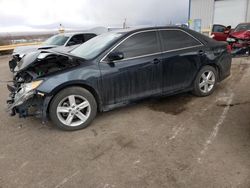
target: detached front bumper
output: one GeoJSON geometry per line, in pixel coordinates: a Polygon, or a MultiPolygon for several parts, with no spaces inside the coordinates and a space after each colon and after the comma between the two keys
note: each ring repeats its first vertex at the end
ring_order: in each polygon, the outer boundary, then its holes
{"type": "Polygon", "coordinates": [[[230,45],[232,50],[231,54],[234,55],[249,55],[250,49],[250,40],[245,40],[235,39],[235,42],[229,42],[230,45]]]}
{"type": "Polygon", "coordinates": [[[45,94],[35,91],[33,91],[27,95],[21,95],[18,93],[18,89],[13,86],[8,85],[8,90],[11,92],[7,101],[7,109],[6,111],[12,116],[14,116],[18,113],[20,118],[25,118],[31,116],[35,116],[40,118],[44,121],[48,120],[47,119],[47,113],[48,105],[50,101],[51,97],[49,97],[45,96],[45,94]]]}
{"type": "Polygon", "coordinates": [[[236,56],[237,55],[249,55],[250,47],[243,47],[241,48],[233,48],[231,54],[236,56]]]}

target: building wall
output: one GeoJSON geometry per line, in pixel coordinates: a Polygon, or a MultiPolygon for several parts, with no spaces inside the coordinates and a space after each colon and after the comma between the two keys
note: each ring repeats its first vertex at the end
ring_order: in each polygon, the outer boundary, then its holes
{"type": "Polygon", "coordinates": [[[226,25],[226,26],[231,25],[232,27],[236,27],[239,23],[245,22],[247,21],[246,16],[247,18],[247,8],[248,0],[218,0],[220,1],[215,1],[215,7],[213,23],[215,24],[219,24],[226,25]]]}
{"type": "Polygon", "coordinates": [[[200,19],[202,20],[201,24],[201,28],[204,29],[209,29],[212,23],[213,23],[214,5],[214,0],[191,0],[190,3],[191,3],[190,12],[190,19],[192,20],[196,19],[200,19]]]}
{"type": "MultiPolygon", "coordinates": [[[[190,0],[190,20],[192,21],[195,19],[201,19],[201,28],[204,32],[205,29],[205,31],[211,28],[211,24],[212,26],[214,23],[214,15],[215,1],[217,0],[190,0]]],[[[246,9],[242,10],[243,11],[245,12],[246,11],[245,15],[246,15],[244,20],[240,21],[243,22],[250,22],[250,0],[247,0],[247,5],[246,9]]],[[[233,14],[238,14],[234,12],[233,14]]],[[[191,29],[192,27],[192,22],[191,24],[191,29]]],[[[236,0],[234,1],[239,1],[237,0],[236,0]]],[[[238,2],[241,3],[241,1],[238,2]]]]}

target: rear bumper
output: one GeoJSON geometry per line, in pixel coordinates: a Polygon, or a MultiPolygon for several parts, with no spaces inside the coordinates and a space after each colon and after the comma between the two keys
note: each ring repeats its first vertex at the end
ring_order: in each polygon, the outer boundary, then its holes
{"type": "Polygon", "coordinates": [[[222,81],[231,75],[231,71],[232,57],[230,54],[226,54],[228,55],[224,55],[220,60],[218,63],[219,69],[219,82],[222,81]]]}

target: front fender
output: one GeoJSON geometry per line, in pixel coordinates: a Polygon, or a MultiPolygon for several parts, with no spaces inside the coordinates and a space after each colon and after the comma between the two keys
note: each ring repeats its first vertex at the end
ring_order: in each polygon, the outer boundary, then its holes
{"type": "Polygon", "coordinates": [[[102,104],[102,100],[99,90],[100,92],[100,71],[98,67],[94,64],[90,64],[83,67],[79,67],[67,72],[63,72],[59,74],[49,76],[44,78],[44,82],[37,88],[37,91],[42,93],[46,96],[54,96],[60,91],[65,88],[72,86],[80,86],[85,88],[91,92],[97,100],[98,104],[102,104]]]}
{"type": "MultiPolygon", "coordinates": [[[[49,106],[50,103],[54,96],[62,90],[69,87],[76,86],[82,87],[86,89],[90,92],[92,93],[92,94],[95,98],[98,105],[98,108],[101,112],[103,108],[102,105],[103,104],[101,96],[99,92],[98,88],[94,87],[88,83],[81,80],[73,80],[75,81],[70,81],[57,86],[58,87],[56,87],[48,93],[44,92],[45,91],[38,90],[39,92],[47,94],[46,95],[46,97],[44,101],[44,105],[43,107],[44,111],[43,114],[47,114],[47,113],[49,106]]],[[[44,117],[46,117],[45,115],[44,117]]]]}

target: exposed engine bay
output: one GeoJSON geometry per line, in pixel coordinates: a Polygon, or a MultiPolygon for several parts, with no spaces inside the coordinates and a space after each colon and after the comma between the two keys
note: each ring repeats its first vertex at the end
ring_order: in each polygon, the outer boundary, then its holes
{"type": "Polygon", "coordinates": [[[14,82],[15,86],[19,86],[22,83],[28,83],[35,79],[42,77],[46,75],[51,74],[66,69],[77,66],[81,63],[76,59],[70,58],[69,56],[65,56],[65,55],[48,51],[43,51],[38,54],[36,53],[28,54],[28,56],[32,56],[33,55],[37,56],[35,59],[30,57],[25,57],[21,59],[17,66],[15,70],[14,77],[14,82]],[[29,62],[29,60],[33,60],[33,62],[29,62]]]}

